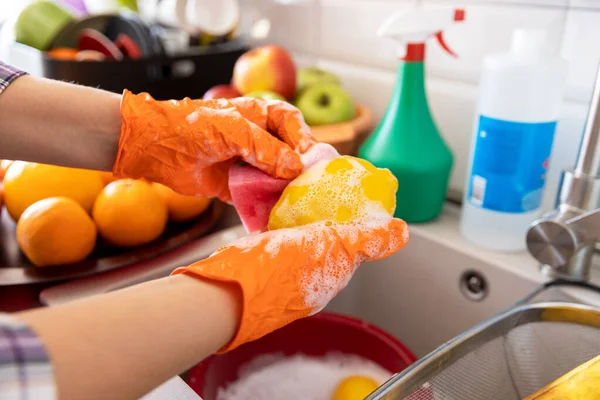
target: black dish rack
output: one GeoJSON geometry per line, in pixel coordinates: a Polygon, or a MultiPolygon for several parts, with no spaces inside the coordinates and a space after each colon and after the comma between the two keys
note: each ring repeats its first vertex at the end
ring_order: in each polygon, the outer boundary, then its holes
{"type": "Polygon", "coordinates": [[[54,59],[44,53],[42,57],[42,70],[45,77],[103,89],[118,93],[128,89],[135,93],[148,92],[157,100],[180,99],[185,97],[201,98],[208,89],[217,84],[230,84],[235,62],[244,53],[250,49],[248,42],[241,37],[230,41],[209,46],[205,48],[194,48],[182,54],[154,56],[135,60],[127,59],[120,61],[78,61],[54,59]]]}

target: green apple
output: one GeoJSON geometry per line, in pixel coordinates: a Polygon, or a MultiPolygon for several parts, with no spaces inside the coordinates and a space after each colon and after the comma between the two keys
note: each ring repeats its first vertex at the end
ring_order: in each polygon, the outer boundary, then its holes
{"type": "Polygon", "coordinates": [[[131,10],[132,11],[136,12],[140,11],[138,9],[137,0],[118,0],[117,2],[121,4],[123,6],[131,10]]]}
{"type": "Polygon", "coordinates": [[[299,95],[295,105],[302,113],[307,124],[311,126],[337,123],[347,121],[353,119],[355,115],[355,105],[353,100],[349,93],[341,86],[335,83],[322,83],[324,84],[314,85],[307,88],[299,95]]]}
{"type": "Polygon", "coordinates": [[[285,98],[278,94],[274,92],[265,90],[260,90],[262,91],[255,91],[245,94],[244,97],[250,97],[268,100],[281,100],[285,101],[285,98]]]}
{"type": "Polygon", "coordinates": [[[318,67],[314,67],[299,68],[297,74],[297,80],[296,89],[298,93],[310,86],[317,84],[324,83],[333,83],[340,84],[340,79],[334,74],[318,67]]]}

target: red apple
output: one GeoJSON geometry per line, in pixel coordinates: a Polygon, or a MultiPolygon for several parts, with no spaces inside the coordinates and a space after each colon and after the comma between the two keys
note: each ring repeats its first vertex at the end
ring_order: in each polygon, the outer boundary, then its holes
{"type": "Polygon", "coordinates": [[[241,93],[232,86],[224,84],[220,84],[212,87],[203,95],[203,99],[231,98],[240,97],[241,93]]]}
{"type": "Polygon", "coordinates": [[[243,94],[259,91],[270,91],[279,94],[288,100],[292,99],[295,93],[296,87],[296,67],[289,53],[284,49],[278,46],[272,45],[267,45],[250,50],[242,55],[236,62],[234,67],[232,84],[237,90],[243,94]]]}

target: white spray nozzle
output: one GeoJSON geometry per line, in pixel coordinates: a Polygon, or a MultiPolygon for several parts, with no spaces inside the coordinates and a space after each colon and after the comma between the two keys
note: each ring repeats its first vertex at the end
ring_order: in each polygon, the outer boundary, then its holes
{"type": "Polygon", "coordinates": [[[449,8],[447,9],[440,9],[401,11],[397,12],[385,20],[376,34],[380,37],[386,37],[397,41],[404,47],[409,44],[416,44],[425,43],[430,37],[436,37],[441,46],[452,55],[456,55],[448,48],[443,39],[442,32],[448,27],[455,23],[463,21],[465,17],[465,10],[449,8]]]}

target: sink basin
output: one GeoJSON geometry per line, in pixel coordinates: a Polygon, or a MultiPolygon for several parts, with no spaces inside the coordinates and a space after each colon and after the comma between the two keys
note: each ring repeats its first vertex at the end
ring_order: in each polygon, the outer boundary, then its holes
{"type": "Polygon", "coordinates": [[[459,243],[463,240],[456,231],[459,213],[449,207],[439,221],[427,225],[411,226],[411,240],[403,250],[388,258],[361,266],[348,286],[327,306],[328,310],[361,318],[380,327],[396,336],[408,346],[418,357],[423,356],[451,338],[511,305],[536,288],[543,280],[542,276],[537,276],[534,270],[530,277],[518,270],[512,270],[498,262],[499,257],[509,262],[530,263],[529,269],[535,268],[534,263],[524,254],[503,255],[496,257],[486,257],[484,253],[474,254],[467,243],[459,243]],[[471,292],[465,287],[467,277],[475,278],[478,284],[471,286],[471,292]]]}

